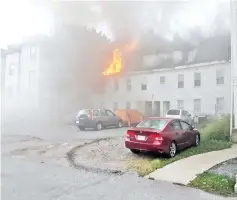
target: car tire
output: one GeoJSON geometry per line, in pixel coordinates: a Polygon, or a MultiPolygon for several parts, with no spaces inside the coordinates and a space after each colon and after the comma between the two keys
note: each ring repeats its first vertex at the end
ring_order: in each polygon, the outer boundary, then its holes
{"type": "Polygon", "coordinates": [[[168,154],[169,158],[174,158],[176,156],[177,150],[177,146],[175,142],[173,141],[172,141],[169,147],[169,153],[168,154]]]}
{"type": "Polygon", "coordinates": [[[86,130],[85,129],[85,127],[79,126],[78,128],[82,131],[86,130]]]}
{"type": "Polygon", "coordinates": [[[103,127],[101,123],[99,121],[96,125],[96,129],[97,131],[101,131],[103,127]]]}
{"type": "Polygon", "coordinates": [[[117,126],[117,128],[122,128],[123,126],[122,120],[121,122],[120,120],[117,126]]]}
{"type": "Polygon", "coordinates": [[[196,147],[200,145],[200,135],[198,134],[196,134],[195,139],[194,145],[192,146],[196,146],[196,147]]]}
{"type": "Polygon", "coordinates": [[[140,150],[134,149],[130,149],[131,152],[135,154],[139,154],[140,152],[140,150]]]}

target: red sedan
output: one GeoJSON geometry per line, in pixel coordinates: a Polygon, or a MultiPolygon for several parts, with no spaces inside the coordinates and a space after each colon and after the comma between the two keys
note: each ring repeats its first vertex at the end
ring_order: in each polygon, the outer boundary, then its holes
{"type": "Polygon", "coordinates": [[[175,156],[177,151],[191,146],[198,146],[200,143],[200,134],[197,129],[192,126],[186,122],[180,119],[162,118],[150,118],[141,122],[137,126],[127,130],[127,134],[125,140],[125,144],[126,148],[130,149],[132,152],[137,154],[141,151],[146,151],[157,152],[166,154],[171,158],[175,156]]]}

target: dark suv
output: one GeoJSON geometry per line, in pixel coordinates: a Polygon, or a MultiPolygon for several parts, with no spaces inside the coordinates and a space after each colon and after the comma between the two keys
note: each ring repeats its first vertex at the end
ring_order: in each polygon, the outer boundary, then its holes
{"type": "Polygon", "coordinates": [[[83,109],[79,111],[76,117],[76,124],[79,128],[80,130],[84,130],[87,128],[93,128],[99,131],[100,130],[104,128],[114,126],[119,128],[122,127],[122,120],[117,116],[110,110],[106,109],[83,109]]]}

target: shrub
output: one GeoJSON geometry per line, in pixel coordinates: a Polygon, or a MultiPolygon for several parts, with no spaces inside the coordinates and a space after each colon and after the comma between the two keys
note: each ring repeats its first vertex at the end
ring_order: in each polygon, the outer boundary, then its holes
{"type": "Polygon", "coordinates": [[[216,120],[209,124],[204,128],[201,130],[202,138],[205,140],[218,140],[229,141],[230,127],[230,116],[224,116],[223,118],[219,119],[216,120]]]}

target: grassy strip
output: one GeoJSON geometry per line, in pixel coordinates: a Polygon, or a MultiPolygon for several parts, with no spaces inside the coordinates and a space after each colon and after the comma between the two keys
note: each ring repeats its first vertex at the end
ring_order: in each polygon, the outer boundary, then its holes
{"type": "Polygon", "coordinates": [[[226,196],[232,196],[234,193],[234,188],[235,182],[234,180],[229,178],[229,177],[208,172],[204,172],[204,173],[197,176],[189,185],[189,186],[201,189],[205,191],[221,195],[226,196]]]}
{"type": "Polygon", "coordinates": [[[153,158],[143,158],[136,160],[128,161],[127,166],[127,168],[132,169],[134,169],[139,175],[140,176],[144,176],[149,174],[157,169],[164,167],[164,166],[181,159],[194,155],[224,149],[232,147],[230,142],[214,140],[210,140],[208,141],[202,141],[199,147],[193,147],[180,152],[175,157],[171,159],[167,158],[151,159],[153,158]]]}

